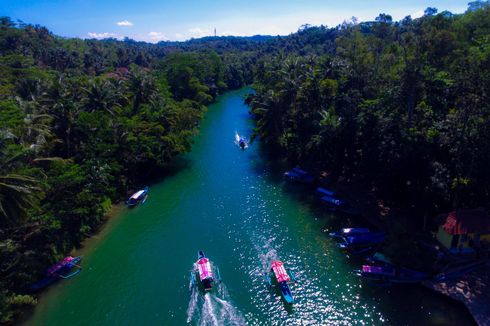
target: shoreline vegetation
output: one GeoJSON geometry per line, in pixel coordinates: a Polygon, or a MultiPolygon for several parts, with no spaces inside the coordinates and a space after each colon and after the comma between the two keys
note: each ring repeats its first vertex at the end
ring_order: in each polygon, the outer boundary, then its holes
{"type": "Polygon", "coordinates": [[[190,51],[175,49],[163,54],[160,47],[129,42],[64,39],[54,36],[44,27],[13,23],[9,18],[0,18],[0,283],[0,323],[13,323],[26,308],[37,303],[36,295],[28,287],[41,278],[46,268],[62,258],[74,248],[79,248],[83,240],[97,232],[112,204],[126,198],[131,191],[161,173],[174,157],[189,150],[206,106],[220,93],[227,89],[224,79],[224,64],[214,50],[201,48],[190,51]]]}
{"type": "MultiPolygon", "coordinates": [[[[182,42],[162,42],[155,44],[134,41],[65,39],[55,36],[43,27],[14,22],[5,16],[0,21],[0,324],[14,323],[26,308],[36,304],[36,295],[29,292],[28,286],[40,278],[46,267],[58,260],[99,229],[110,207],[167,166],[173,158],[190,150],[205,108],[222,92],[252,84],[256,92],[246,99],[256,123],[256,134],[270,151],[287,160],[291,166],[300,165],[313,171],[327,171],[337,185],[356,184],[374,194],[377,206],[389,213],[391,237],[398,240],[389,242],[395,259],[409,259],[412,264],[425,265],[431,259],[414,240],[413,233],[425,233],[434,227],[433,217],[455,208],[488,206],[490,175],[487,170],[490,159],[490,111],[488,97],[490,54],[490,5],[484,1],[471,2],[467,13],[458,15],[428,7],[423,17],[394,22],[389,14],[381,14],[372,22],[351,21],[332,28],[304,25],[293,35],[272,37],[210,37],[182,42]]],[[[351,187],[343,190],[355,197],[351,187]]]]}
{"type": "Polygon", "coordinates": [[[480,9],[457,15],[428,8],[424,17],[412,21],[409,17],[394,23],[389,15],[382,14],[374,21],[343,28],[332,40],[335,51],[322,55],[291,55],[264,65],[263,73],[256,76],[254,87],[256,92],[247,99],[256,122],[256,136],[279,156],[288,160],[290,166],[299,166],[314,174],[326,171],[333,184],[359,184],[379,202],[378,206],[391,216],[389,220],[393,238],[399,240],[390,242],[399,260],[418,265],[429,263],[434,257],[424,256],[425,248],[419,247],[420,258],[412,254],[416,246],[415,233],[437,229],[435,216],[462,208],[488,207],[490,176],[486,168],[490,161],[488,92],[486,88],[490,80],[488,65],[490,58],[488,39],[490,28],[490,10],[488,3],[480,9]]]}

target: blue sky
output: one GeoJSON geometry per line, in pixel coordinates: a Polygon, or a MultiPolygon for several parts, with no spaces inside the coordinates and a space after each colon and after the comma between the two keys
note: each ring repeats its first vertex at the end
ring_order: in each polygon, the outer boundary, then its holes
{"type": "Polygon", "coordinates": [[[117,0],[0,0],[0,16],[9,16],[14,20],[19,19],[27,23],[38,24],[45,26],[58,35],[69,37],[115,37],[120,38],[126,36],[134,39],[155,42],[162,40],[184,40],[193,37],[200,37],[213,34],[215,27],[218,35],[254,35],[258,34],[285,35],[295,31],[303,24],[334,26],[354,16],[361,21],[372,20],[380,13],[391,14],[397,21],[410,14],[414,18],[422,15],[425,7],[437,7],[439,11],[448,10],[454,13],[463,13],[466,9],[468,0],[415,0],[411,1],[381,0],[239,0],[173,0],[143,0],[137,1],[117,0]]]}

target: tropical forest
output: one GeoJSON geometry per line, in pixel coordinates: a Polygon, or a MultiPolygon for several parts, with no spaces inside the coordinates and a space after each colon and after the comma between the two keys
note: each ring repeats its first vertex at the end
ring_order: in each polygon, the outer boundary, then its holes
{"type": "Polygon", "coordinates": [[[181,324],[204,325],[357,325],[435,325],[489,325],[488,294],[468,301],[457,296],[457,282],[490,283],[488,253],[490,249],[490,2],[473,1],[460,14],[428,6],[420,17],[395,19],[388,13],[380,13],[372,20],[346,19],[334,26],[304,24],[286,35],[233,36],[212,34],[180,41],[164,39],[154,43],[127,37],[64,37],[41,25],[6,15],[0,18],[0,324],[50,325],[181,324]],[[210,255],[212,269],[206,271],[208,260],[200,250],[189,282],[189,270],[199,249],[210,255]],[[81,269],[76,278],[60,274],[68,267],[81,269]],[[373,287],[366,279],[394,287],[373,287]],[[85,257],[75,264],[68,255],[85,257]],[[418,306],[411,315],[406,306],[418,306]],[[406,288],[392,283],[410,283],[406,288]]]}

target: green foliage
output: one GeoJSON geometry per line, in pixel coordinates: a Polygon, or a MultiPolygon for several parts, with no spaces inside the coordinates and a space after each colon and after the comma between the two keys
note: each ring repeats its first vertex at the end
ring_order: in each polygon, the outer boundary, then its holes
{"type": "MultiPolygon", "coordinates": [[[[254,83],[257,92],[248,98],[256,124],[256,135],[293,164],[301,164],[317,170],[328,170],[347,179],[358,179],[378,191],[385,202],[415,210],[425,216],[455,207],[478,206],[486,203],[490,192],[490,142],[490,112],[488,96],[490,51],[490,9],[487,1],[474,1],[463,16],[428,8],[423,17],[413,20],[409,17],[395,23],[389,14],[380,14],[374,22],[359,23],[354,20],[332,28],[305,25],[288,37],[211,37],[181,43],[165,42],[154,44],[133,41],[65,39],[53,36],[45,27],[19,24],[3,16],[0,21],[0,322],[12,322],[19,312],[19,307],[36,303],[31,297],[24,295],[27,286],[39,278],[46,267],[80,244],[84,238],[96,231],[109,207],[176,156],[189,150],[205,107],[226,89],[254,83]]],[[[403,232],[397,233],[404,240],[385,252],[400,252],[413,245],[403,232]]]]}
{"type": "Polygon", "coordinates": [[[328,170],[349,180],[356,178],[370,188],[376,188],[385,202],[414,211],[416,216],[433,215],[453,208],[481,206],[488,203],[490,175],[486,167],[490,162],[489,130],[490,114],[487,90],[490,80],[489,62],[490,8],[486,3],[470,3],[470,9],[465,15],[454,15],[444,12],[437,14],[436,8],[427,8],[424,18],[394,22],[389,14],[380,14],[373,23],[345,24],[329,31],[316,28],[310,32],[308,26],[290,38],[304,37],[302,42],[312,47],[305,53],[290,51],[286,59],[282,54],[265,57],[256,76],[256,94],[250,97],[251,110],[257,122],[256,132],[266,144],[271,145],[295,164],[307,166],[314,170],[328,170]],[[335,38],[330,49],[318,56],[312,56],[320,48],[316,43],[318,33],[335,38]]]}
{"type": "Polygon", "coordinates": [[[151,177],[151,173],[163,167],[174,157],[190,150],[204,107],[226,88],[224,81],[224,66],[220,57],[213,51],[203,49],[169,55],[162,60],[160,47],[122,42],[86,40],[68,40],[54,37],[45,28],[28,25],[19,26],[3,17],[0,21],[0,258],[0,322],[12,322],[24,306],[35,304],[35,298],[24,294],[30,284],[39,279],[46,267],[80,244],[82,240],[97,230],[113,202],[117,202],[136,186],[151,177]]]}

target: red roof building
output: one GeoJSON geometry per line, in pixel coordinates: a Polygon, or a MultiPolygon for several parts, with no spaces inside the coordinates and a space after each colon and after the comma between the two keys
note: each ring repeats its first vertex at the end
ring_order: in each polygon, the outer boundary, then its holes
{"type": "Polygon", "coordinates": [[[473,233],[479,233],[481,234],[490,233],[490,218],[488,214],[485,210],[481,209],[472,209],[470,210],[459,210],[451,212],[446,216],[444,223],[442,227],[448,234],[455,235],[459,235],[473,233]]]}
{"type": "Polygon", "coordinates": [[[458,210],[443,215],[439,215],[438,219],[440,223],[439,231],[437,235],[438,240],[445,246],[450,249],[457,248],[461,250],[462,249],[480,245],[480,240],[487,241],[490,237],[490,216],[484,209],[480,208],[476,209],[458,210]]]}

